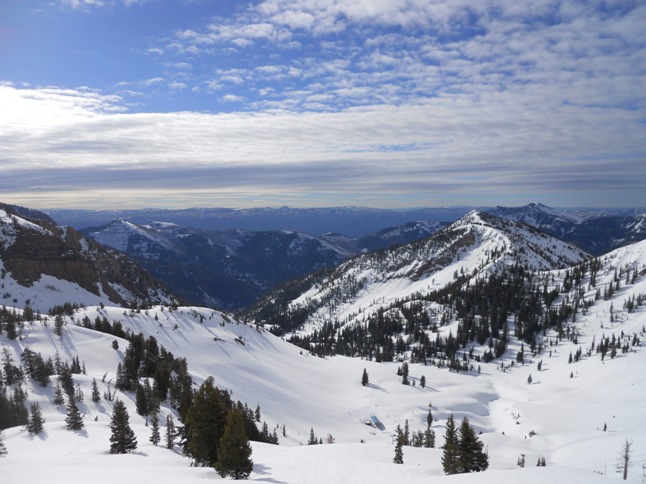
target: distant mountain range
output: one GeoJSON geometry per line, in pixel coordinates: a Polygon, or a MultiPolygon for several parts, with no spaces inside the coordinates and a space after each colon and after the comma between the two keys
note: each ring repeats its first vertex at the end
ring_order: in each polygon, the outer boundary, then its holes
{"type": "MultiPolygon", "coordinates": [[[[83,235],[127,255],[190,304],[238,310],[255,302],[260,296],[274,287],[317,271],[333,269],[349,259],[364,254],[424,240],[465,215],[466,208],[405,210],[399,211],[350,207],[303,209],[285,207],[237,210],[215,209],[106,211],[97,212],[80,210],[51,211],[47,214],[22,207],[11,207],[13,214],[54,226],[54,220],[77,226],[115,216],[126,216],[103,225],[81,229],[83,235]],[[290,230],[286,227],[296,227],[307,230],[290,230]],[[366,233],[370,227],[376,230],[366,233]],[[213,230],[217,227],[228,230],[213,230]]],[[[496,207],[477,212],[529,225],[552,236],[572,244],[592,255],[600,255],[622,246],[646,238],[646,216],[634,210],[556,209],[540,204],[531,204],[521,207],[496,207]]]]}
{"type": "Polygon", "coordinates": [[[147,269],[190,303],[232,309],[236,309],[252,303],[263,293],[278,284],[318,270],[335,266],[360,253],[397,244],[402,244],[430,235],[439,229],[443,224],[428,222],[410,223],[403,226],[384,230],[361,239],[353,239],[340,234],[329,233],[319,237],[287,230],[261,231],[232,230],[220,232],[213,232],[182,227],[168,222],[156,222],[140,225],[124,220],[118,220],[104,226],[82,230],[84,234],[102,244],[125,253],[147,269]]]}
{"type": "MultiPolygon", "coordinates": [[[[130,256],[190,303],[234,310],[251,304],[266,291],[277,285],[322,269],[332,268],[357,255],[409,243],[429,237],[445,226],[463,216],[468,211],[466,207],[400,211],[346,207],[307,209],[281,207],[237,210],[216,209],[106,211],[50,211],[49,215],[77,226],[90,222],[118,216],[123,218],[81,230],[85,235],[130,256]]],[[[571,243],[595,256],[646,237],[644,216],[628,210],[610,212],[600,210],[556,209],[540,204],[531,204],[521,207],[495,207],[482,211],[501,218],[525,223],[558,238],[571,243]]]]}
{"type": "Polygon", "coordinates": [[[286,230],[318,236],[328,233],[340,233],[352,238],[360,238],[388,227],[397,226],[414,221],[451,222],[457,220],[473,208],[470,207],[428,208],[395,210],[358,207],[327,207],[319,208],[269,207],[267,208],[233,209],[221,208],[195,208],[179,210],[162,210],[158,209],[93,211],[87,210],[51,209],[45,212],[61,225],[69,225],[77,229],[101,226],[116,220],[125,220],[141,225],[152,221],[169,222],[182,226],[211,231],[243,230],[248,231],[263,231],[286,230]]]}

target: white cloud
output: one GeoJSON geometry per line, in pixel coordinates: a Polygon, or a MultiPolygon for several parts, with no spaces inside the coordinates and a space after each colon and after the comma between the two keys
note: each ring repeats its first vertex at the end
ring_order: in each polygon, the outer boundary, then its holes
{"type": "MultiPolygon", "coordinates": [[[[0,115],[0,189],[1,193],[56,191],[66,190],[75,194],[103,189],[131,190],[142,198],[141,187],[185,194],[197,190],[212,193],[235,189],[239,195],[252,197],[285,191],[295,198],[307,198],[308,193],[362,194],[383,193],[385,197],[430,193],[452,197],[466,190],[522,193],[530,189],[576,193],[595,193],[600,203],[606,190],[643,200],[646,181],[634,175],[644,166],[646,129],[638,111],[545,103],[527,110],[527,92],[479,92],[477,101],[460,95],[425,100],[398,106],[378,105],[348,108],[337,112],[291,112],[283,110],[262,113],[200,114],[196,113],[108,114],[115,100],[105,99],[93,92],[48,89],[29,90],[0,86],[0,102],[22,116],[0,115]],[[468,173],[478,173],[480,180],[463,181],[468,173]]],[[[311,106],[325,105],[327,94],[302,93],[311,106]]],[[[232,102],[244,101],[238,95],[228,94],[222,100],[232,102]]],[[[537,99],[545,96],[545,92],[536,92],[537,99]]]]}

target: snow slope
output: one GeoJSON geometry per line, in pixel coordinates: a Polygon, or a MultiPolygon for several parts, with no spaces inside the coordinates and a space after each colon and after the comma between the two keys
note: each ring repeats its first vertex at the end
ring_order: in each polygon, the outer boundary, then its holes
{"type": "MultiPolygon", "coordinates": [[[[188,483],[220,479],[212,469],[189,468],[189,460],[172,451],[151,446],[145,420],[135,413],[134,394],[118,394],[126,403],[140,445],[134,454],[122,456],[108,455],[110,403],[103,400],[96,404],[89,401],[91,379],[112,381],[127,342],[120,340],[117,352],[111,346],[113,338],[75,325],[85,316],[118,320],[133,331],[151,335],[176,356],[185,356],[196,385],[212,374],[218,386],[232,390],[234,399],[261,406],[262,418],[272,427],[286,428],[285,438],[279,431],[280,445],[254,444],[252,481],[299,483],[347,482],[358,483],[426,482],[469,483],[607,483],[620,477],[615,470],[619,449],[626,439],[633,441],[633,464],[629,474],[630,482],[642,482],[642,465],[646,463],[646,415],[642,410],[646,393],[644,340],[646,336],[646,310],[643,306],[630,313],[622,307],[626,299],[646,293],[646,273],[624,285],[608,301],[600,300],[585,315],[579,314],[574,325],[579,334],[577,345],[563,339],[526,364],[511,366],[517,348],[511,347],[502,361],[481,364],[481,372],[455,373],[433,367],[410,363],[410,375],[417,385],[403,386],[395,372],[400,363],[382,363],[342,357],[321,358],[312,356],[263,330],[236,321],[221,313],[203,308],[155,308],[139,313],[114,307],[87,307],[68,319],[61,339],[53,334],[51,326],[38,321],[25,325],[18,340],[8,341],[3,334],[0,341],[16,360],[26,346],[46,357],[58,352],[64,360],[78,354],[88,373],[74,376],[87,396],[80,409],[85,416],[85,429],[77,433],[65,431],[64,411],[51,405],[51,385],[44,389],[27,382],[30,401],[39,401],[46,419],[45,433],[31,438],[23,428],[5,430],[5,443],[9,454],[0,460],[2,482],[177,482],[188,483]],[[477,475],[443,477],[440,449],[404,448],[404,465],[392,464],[394,428],[408,420],[412,431],[424,428],[430,403],[436,420],[433,425],[438,446],[442,445],[443,427],[450,412],[458,419],[467,416],[489,450],[490,470],[477,475]],[[585,350],[604,336],[623,334],[630,339],[635,333],[642,341],[627,353],[603,360],[595,352],[575,363],[568,363],[568,355],[580,346],[585,350]],[[305,446],[311,428],[323,439],[332,434],[335,444],[305,446]],[[385,425],[383,432],[364,424],[364,420],[374,413],[385,425]],[[370,384],[364,388],[360,383],[363,367],[369,372],[370,384]],[[528,466],[520,470],[515,463],[523,453],[528,466]],[[534,467],[539,457],[546,458],[547,468],[534,467]],[[428,385],[422,389],[418,381],[424,374],[428,385]],[[543,361],[541,372],[537,368],[538,359],[543,361]]],[[[608,283],[620,267],[646,268],[646,242],[608,254],[597,277],[598,287],[608,283]]]]}

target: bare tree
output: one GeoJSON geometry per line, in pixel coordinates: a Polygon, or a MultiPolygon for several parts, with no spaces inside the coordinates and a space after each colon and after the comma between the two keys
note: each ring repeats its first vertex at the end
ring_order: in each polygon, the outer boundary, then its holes
{"type": "Polygon", "coordinates": [[[628,469],[631,464],[630,461],[631,445],[632,447],[633,441],[626,439],[619,453],[619,458],[618,467],[623,473],[623,480],[627,480],[628,474],[628,469]]]}

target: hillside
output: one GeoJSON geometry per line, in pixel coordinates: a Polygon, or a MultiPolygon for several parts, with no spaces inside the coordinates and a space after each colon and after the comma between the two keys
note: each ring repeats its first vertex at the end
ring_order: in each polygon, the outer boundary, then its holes
{"type": "MultiPolygon", "coordinates": [[[[145,311],[129,311],[116,307],[87,307],[67,318],[60,338],[44,320],[25,323],[15,341],[0,335],[0,342],[16,363],[26,347],[51,358],[58,352],[65,360],[78,355],[87,373],[73,376],[86,396],[81,406],[86,428],[78,433],[65,430],[65,410],[52,404],[52,383],[45,389],[29,378],[24,385],[30,400],[39,402],[46,420],[44,433],[32,438],[20,426],[4,430],[8,455],[0,459],[3,478],[35,483],[55,475],[60,482],[115,481],[197,482],[218,477],[212,469],[189,467],[189,459],[147,442],[151,431],[136,411],[134,393],[117,393],[126,402],[139,445],[135,454],[120,456],[108,455],[111,403],[103,399],[96,404],[89,401],[92,377],[99,381],[103,392],[116,377],[116,366],[123,358],[127,341],[79,326],[83,319],[107,318],[155,340],[175,355],[186,357],[195,386],[212,374],[218,386],[232,390],[233,396],[253,406],[260,405],[263,420],[272,428],[286,429],[284,438],[279,432],[279,446],[253,443],[254,470],[249,480],[295,483],[350,482],[362,483],[419,482],[483,483],[511,482],[530,483],[613,482],[597,474],[615,475],[616,456],[626,438],[633,441],[634,463],[629,474],[631,482],[641,482],[641,465],[646,462],[646,418],[641,410],[646,388],[641,372],[646,363],[642,340],[646,337],[646,313],[643,304],[624,308],[625,301],[642,300],[646,293],[646,245],[641,242],[601,257],[595,285],[608,288],[621,273],[621,287],[577,315],[568,332],[577,335],[576,342],[553,331],[546,331],[543,351],[514,365],[519,344],[514,340],[502,358],[479,364],[479,370],[460,372],[409,361],[411,385],[403,385],[396,373],[402,362],[383,363],[341,356],[318,358],[261,329],[239,323],[224,314],[201,308],[153,307],[145,311]],[[430,403],[435,420],[433,427],[440,447],[447,415],[467,416],[488,448],[491,469],[476,475],[442,477],[441,450],[404,447],[404,465],[392,464],[394,429],[408,420],[412,431],[424,429],[430,403]],[[629,348],[603,358],[591,345],[613,335],[629,348]],[[332,435],[336,443],[304,447],[311,428],[324,439],[332,435]],[[385,425],[382,431],[363,423],[373,413],[385,425]],[[365,367],[371,379],[368,387],[360,386],[360,374],[365,367]],[[582,347],[582,357],[571,364],[567,356],[582,347]],[[517,460],[524,453],[528,467],[517,468],[517,460]],[[534,465],[541,456],[548,462],[544,469],[534,465]],[[423,375],[428,383],[423,389],[419,382],[423,375]],[[33,455],[39,455],[39,465],[33,466],[33,455]],[[111,346],[116,338],[120,349],[111,346]]],[[[563,285],[565,272],[553,271],[555,285],[563,285]]],[[[438,329],[443,335],[455,327],[452,322],[438,329]]],[[[166,403],[161,406],[164,415],[176,412],[166,403]]],[[[591,283],[589,274],[583,278],[581,288],[591,283]]]]}
{"type": "Polygon", "coordinates": [[[267,324],[278,324],[287,332],[307,322],[306,333],[320,328],[327,322],[343,325],[363,322],[398,302],[422,299],[431,293],[440,291],[457,282],[463,284],[470,280],[485,279],[510,267],[519,266],[531,271],[565,268],[589,258],[583,251],[524,224],[510,221],[479,212],[474,211],[431,237],[395,248],[357,257],[332,270],[322,272],[280,287],[269,293],[244,313],[245,317],[267,324]]]}
{"type": "Polygon", "coordinates": [[[101,302],[129,306],[164,302],[173,299],[171,293],[148,273],[119,252],[104,247],[86,238],[71,228],[57,226],[44,214],[3,205],[0,209],[0,266],[4,303],[19,307],[28,306],[44,313],[55,305],[61,305],[67,302],[80,302],[94,304],[101,302]]]}

